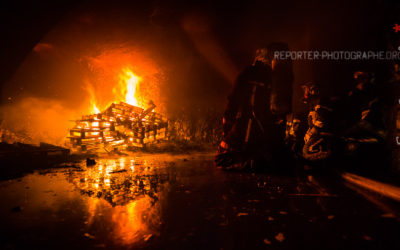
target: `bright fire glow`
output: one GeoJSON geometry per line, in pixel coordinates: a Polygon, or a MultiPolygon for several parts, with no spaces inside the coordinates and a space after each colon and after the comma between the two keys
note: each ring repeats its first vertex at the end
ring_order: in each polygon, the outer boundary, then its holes
{"type": "Polygon", "coordinates": [[[95,103],[92,103],[92,107],[93,105],[92,110],[93,108],[93,113],[97,114],[102,113],[100,111],[97,107],[95,103]]]}
{"type": "MultiPolygon", "coordinates": [[[[140,102],[138,100],[138,96],[137,89],[141,78],[136,75],[129,69],[125,68],[119,76],[119,84],[114,87],[112,91],[114,95],[114,99],[106,105],[109,106],[113,102],[117,102],[122,101],[134,106],[141,107],[140,102]]],[[[88,84],[87,89],[90,95],[90,99],[91,113],[93,114],[97,114],[101,113],[97,100],[95,93],[94,88],[91,84],[88,84]]],[[[105,108],[104,104],[102,108],[105,108]]]]}
{"type": "Polygon", "coordinates": [[[91,84],[87,84],[86,89],[89,93],[90,97],[91,113],[97,114],[101,113],[99,109],[96,105],[96,98],[94,89],[92,85],[91,84]]]}
{"type": "Polygon", "coordinates": [[[123,74],[120,75],[120,81],[122,82],[121,86],[125,86],[126,90],[123,92],[126,92],[125,97],[125,102],[131,105],[135,106],[139,106],[138,100],[136,98],[136,89],[140,80],[140,78],[134,74],[133,73],[133,72],[128,69],[125,69],[123,73],[123,74]]]}

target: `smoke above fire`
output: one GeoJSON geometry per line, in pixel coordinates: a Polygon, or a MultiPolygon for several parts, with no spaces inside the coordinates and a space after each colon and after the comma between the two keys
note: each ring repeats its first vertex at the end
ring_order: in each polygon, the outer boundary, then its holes
{"type": "Polygon", "coordinates": [[[25,131],[36,142],[43,141],[61,144],[60,138],[65,138],[69,128],[73,126],[72,120],[80,119],[82,115],[100,113],[112,103],[122,101],[145,109],[150,100],[156,105],[155,112],[165,115],[170,119],[192,120],[193,124],[188,130],[198,127],[194,122],[206,119],[219,119],[216,113],[221,112],[225,105],[226,97],[230,90],[237,70],[215,38],[210,30],[203,30],[199,33],[195,25],[205,25],[201,18],[179,17],[169,23],[158,24],[157,18],[165,12],[155,14],[150,10],[137,11],[141,15],[135,15],[119,6],[113,11],[100,9],[92,10],[84,6],[67,16],[46,35],[32,50],[10,80],[4,86],[2,93],[7,106],[3,107],[2,122],[12,130],[25,131]],[[29,126],[18,124],[24,119],[29,126]],[[53,128],[52,132],[46,132],[48,128],[53,128]],[[32,114],[28,116],[19,114],[32,114]],[[53,140],[48,139],[53,135],[53,140]]]}
{"type": "Polygon", "coordinates": [[[56,145],[64,145],[66,135],[72,119],[78,115],[76,111],[66,108],[60,101],[48,99],[29,97],[31,98],[25,98],[12,105],[7,105],[0,108],[0,112],[2,120],[1,126],[2,130],[11,131],[17,136],[1,138],[9,143],[19,142],[23,142],[35,144],[42,142],[50,143],[56,145]]]}

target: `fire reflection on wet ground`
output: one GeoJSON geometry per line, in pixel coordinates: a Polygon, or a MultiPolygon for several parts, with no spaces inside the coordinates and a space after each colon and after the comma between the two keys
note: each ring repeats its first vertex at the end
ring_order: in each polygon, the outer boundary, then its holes
{"type": "Polygon", "coordinates": [[[214,154],[199,153],[192,155],[140,154],[113,158],[101,157],[94,166],[86,166],[86,161],[77,164],[29,174],[22,178],[0,182],[1,249],[92,249],[103,248],[110,249],[153,248],[182,249],[258,249],[268,246],[287,249],[300,248],[363,249],[367,248],[378,249],[400,247],[400,241],[397,236],[399,224],[396,214],[380,209],[346,187],[332,176],[312,176],[302,173],[289,173],[285,175],[273,173],[228,172],[215,167],[213,160],[214,154]]]}
{"type": "MultiPolygon", "coordinates": [[[[84,247],[85,242],[92,246],[104,247],[109,246],[131,246],[136,242],[146,242],[155,236],[159,235],[159,229],[162,224],[160,206],[164,195],[177,178],[174,169],[175,161],[183,162],[188,160],[182,156],[150,155],[97,159],[97,164],[93,166],[87,166],[85,161],[62,168],[43,171],[28,175],[20,179],[1,183],[0,198],[7,202],[7,206],[1,206],[1,215],[11,215],[8,226],[22,232],[29,231],[29,235],[12,235],[17,238],[21,238],[39,246],[43,246],[56,239],[52,238],[54,233],[48,226],[57,228],[57,231],[73,217],[73,227],[79,227],[70,232],[65,228],[60,230],[67,233],[62,237],[66,244],[70,240],[82,239],[84,247]],[[45,230],[40,232],[30,231],[31,227],[45,227],[45,230]]],[[[18,240],[7,245],[9,248],[20,247],[18,240]]],[[[58,234],[57,239],[61,239],[58,234]]]]}
{"type": "MultiPolygon", "coordinates": [[[[85,222],[90,232],[100,226],[104,218],[105,211],[109,214],[108,221],[110,221],[111,228],[110,232],[115,242],[119,242],[124,245],[129,245],[137,241],[143,240],[147,240],[154,235],[158,235],[158,229],[161,224],[159,199],[161,194],[160,190],[167,188],[169,180],[169,174],[165,172],[165,168],[166,162],[158,162],[153,160],[150,164],[146,159],[128,157],[123,157],[115,159],[100,159],[98,163],[92,167],[86,167],[82,164],[82,171],[71,171],[68,176],[68,181],[78,188],[81,194],[89,196],[88,203],[88,218],[85,222]]],[[[88,234],[87,237],[95,237],[88,234]]]]}
{"type": "Polygon", "coordinates": [[[115,241],[125,245],[129,245],[137,241],[146,240],[158,234],[158,230],[161,224],[160,215],[160,207],[159,200],[162,193],[161,190],[167,190],[171,180],[166,167],[169,164],[165,161],[158,162],[157,158],[148,160],[138,157],[123,157],[114,159],[100,159],[98,163],[92,167],[86,167],[81,163],[82,171],[71,171],[68,176],[68,181],[78,188],[81,194],[89,196],[88,203],[88,219],[85,223],[87,224],[89,231],[94,230],[102,223],[104,214],[103,211],[108,209],[110,223],[112,228],[111,233],[115,241]]]}

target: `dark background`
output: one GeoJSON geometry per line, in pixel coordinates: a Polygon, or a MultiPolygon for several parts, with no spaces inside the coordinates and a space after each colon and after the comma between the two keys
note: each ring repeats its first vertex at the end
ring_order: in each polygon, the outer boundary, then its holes
{"type": "MultiPolygon", "coordinates": [[[[287,42],[292,50],[385,50],[396,44],[397,37],[392,28],[395,23],[399,5],[388,1],[336,1],[332,2],[318,1],[200,1],[196,2],[182,1],[48,1],[1,1],[0,77],[2,104],[7,103],[10,96],[15,100],[24,92],[41,97],[56,97],[62,94],[63,89],[47,88],[43,86],[41,81],[26,81],[15,76],[18,69],[35,46],[50,32],[62,32],[64,26],[73,21],[75,16],[86,15],[92,16],[95,21],[90,38],[85,31],[73,38],[83,44],[102,39],[118,26],[134,32],[140,29],[145,33],[159,33],[137,42],[144,44],[148,43],[160,58],[160,62],[164,62],[168,59],[178,61],[177,68],[169,71],[170,92],[181,93],[179,105],[170,105],[172,110],[177,106],[199,104],[221,106],[230,90],[231,83],[212,61],[206,51],[199,50],[181,23],[187,17],[194,17],[195,26],[199,23],[206,24],[208,32],[223,50],[225,54],[237,71],[241,70],[251,63],[255,48],[277,40],[287,42]],[[174,53],[174,47],[182,49],[182,53],[174,53]],[[186,75],[180,79],[173,76],[179,74],[186,75]]],[[[390,62],[364,61],[296,61],[294,65],[295,81],[294,105],[296,106],[300,95],[300,85],[307,81],[313,81],[324,86],[327,93],[336,95],[345,93],[352,86],[352,73],[356,70],[372,70],[384,81],[390,72],[390,62]]],[[[170,94],[169,100],[174,99],[176,94],[170,94]]],[[[64,82],[51,84],[67,85],[64,82]]],[[[130,39],[129,34],[121,38],[130,39]]],[[[237,72],[232,72],[232,80],[237,72]]],[[[43,73],[47,69],[42,67],[43,73]]]]}

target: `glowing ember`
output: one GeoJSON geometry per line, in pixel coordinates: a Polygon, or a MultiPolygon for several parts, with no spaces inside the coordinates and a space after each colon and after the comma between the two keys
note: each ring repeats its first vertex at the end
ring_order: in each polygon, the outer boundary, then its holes
{"type": "Polygon", "coordinates": [[[147,100],[146,108],[140,107],[144,102],[143,98],[138,95],[137,89],[141,78],[137,76],[129,69],[125,68],[119,76],[118,85],[111,90],[114,95],[114,102],[109,103],[107,107],[103,106],[99,109],[93,86],[89,82],[86,88],[90,95],[91,114],[84,116],[80,120],[76,120],[76,124],[70,131],[69,139],[73,148],[84,151],[102,148],[108,152],[119,147],[143,147],[149,143],[156,143],[161,140],[168,140],[168,120],[160,114],[154,112],[155,105],[151,100],[147,100]]]}

